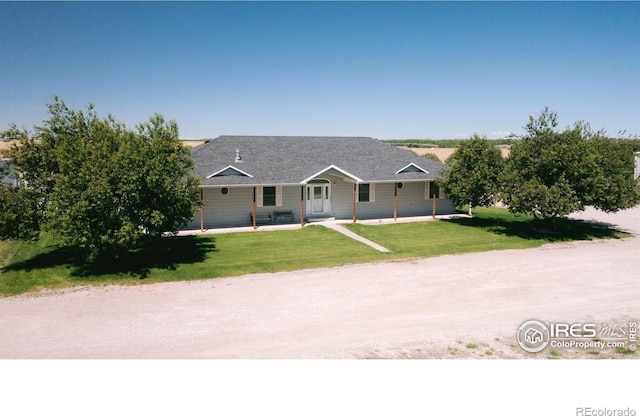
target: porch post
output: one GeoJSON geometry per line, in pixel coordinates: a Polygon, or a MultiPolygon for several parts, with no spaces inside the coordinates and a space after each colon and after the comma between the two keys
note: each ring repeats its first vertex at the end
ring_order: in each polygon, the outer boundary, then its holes
{"type": "Polygon", "coordinates": [[[258,228],[257,227],[256,220],[257,211],[256,206],[256,188],[254,185],[253,190],[253,205],[252,207],[253,211],[252,224],[254,229],[258,228]]]}
{"type": "Polygon", "coordinates": [[[301,185],[301,193],[300,212],[300,223],[301,227],[304,227],[304,222],[305,212],[304,205],[305,199],[304,201],[305,191],[305,185],[301,185]]]}
{"type": "Polygon", "coordinates": [[[354,224],[356,221],[356,197],[357,187],[357,183],[354,183],[353,188],[353,207],[352,218],[354,224]]]}
{"type": "Polygon", "coordinates": [[[202,233],[204,230],[204,209],[203,194],[203,190],[201,187],[200,192],[200,227],[202,233]]]}
{"type": "Polygon", "coordinates": [[[436,212],[436,196],[435,192],[432,196],[432,216],[435,220],[436,212]]]}
{"type": "Polygon", "coordinates": [[[394,221],[398,220],[397,219],[397,199],[398,187],[398,183],[395,183],[394,186],[394,221]]]}

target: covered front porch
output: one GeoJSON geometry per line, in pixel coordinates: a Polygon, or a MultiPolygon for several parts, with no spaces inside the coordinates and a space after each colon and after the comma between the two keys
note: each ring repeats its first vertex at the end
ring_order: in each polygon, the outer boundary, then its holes
{"type": "Polygon", "coordinates": [[[367,183],[359,182],[339,172],[322,172],[322,174],[310,179],[303,184],[265,186],[204,187],[200,189],[201,208],[187,228],[201,231],[220,228],[224,229],[249,226],[254,229],[279,225],[286,226],[296,225],[300,227],[306,224],[329,220],[355,222],[370,220],[377,221],[397,221],[406,218],[446,215],[456,212],[449,200],[429,182],[390,182],[367,183]],[[430,191],[438,191],[429,197],[430,191]]]}

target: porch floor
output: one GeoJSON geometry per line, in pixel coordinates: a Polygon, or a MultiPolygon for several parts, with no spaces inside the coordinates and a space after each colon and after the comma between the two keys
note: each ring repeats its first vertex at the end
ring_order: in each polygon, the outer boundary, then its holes
{"type": "MultiPolygon", "coordinates": [[[[224,227],[220,228],[208,228],[203,231],[196,229],[179,231],[177,235],[190,235],[215,234],[245,232],[277,231],[280,230],[293,230],[301,228],[300,223],[293,223],[289,224],[276,224],[260,225],[255,229],[251,226],[224,227]]],[[[370,225],[378,225],[400,223],[429,221],[434,219],[431,215],[426,216],[400,217],[395,220],[391,218],[363,219],[355,221],[359,224],[370,225]]],[[[348,224],[354,222],[350,219],[341,219],[337,220],[333,217],[322,218],[319,222],[313,221],[305,222],[305,226],[340,224],[348,224]]],[[[435,219],[470,218],[465,214],[451,214],[449,215],[436,215],[435,219]]]]}

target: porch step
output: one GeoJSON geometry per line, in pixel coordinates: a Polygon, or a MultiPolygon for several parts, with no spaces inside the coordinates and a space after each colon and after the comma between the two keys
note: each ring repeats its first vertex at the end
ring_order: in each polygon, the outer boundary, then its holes
{"type": "Polygon", "coordinates": [[[333,216],[308,216],[305,218],[307,222],[311,223],[315,223],[327,221],[335,221],[335,217],[333,216]]]}

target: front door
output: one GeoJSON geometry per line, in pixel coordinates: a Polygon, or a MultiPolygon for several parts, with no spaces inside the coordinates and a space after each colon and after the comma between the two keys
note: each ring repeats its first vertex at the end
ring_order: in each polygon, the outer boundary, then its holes
{"type": "Polygon", "coordinates": [[[311,183],[307,186],[306,203],[306,215],[327,215],[331,213],[330,185],[329,181],[323,180],[314,180],[315,183],[311,183]]]}
{"type": "Polygon", "coordinates": [[[323,208],[324,206],[324,185],[313,185],[313,214],[322,214],[324,210],[323,208]]]}

